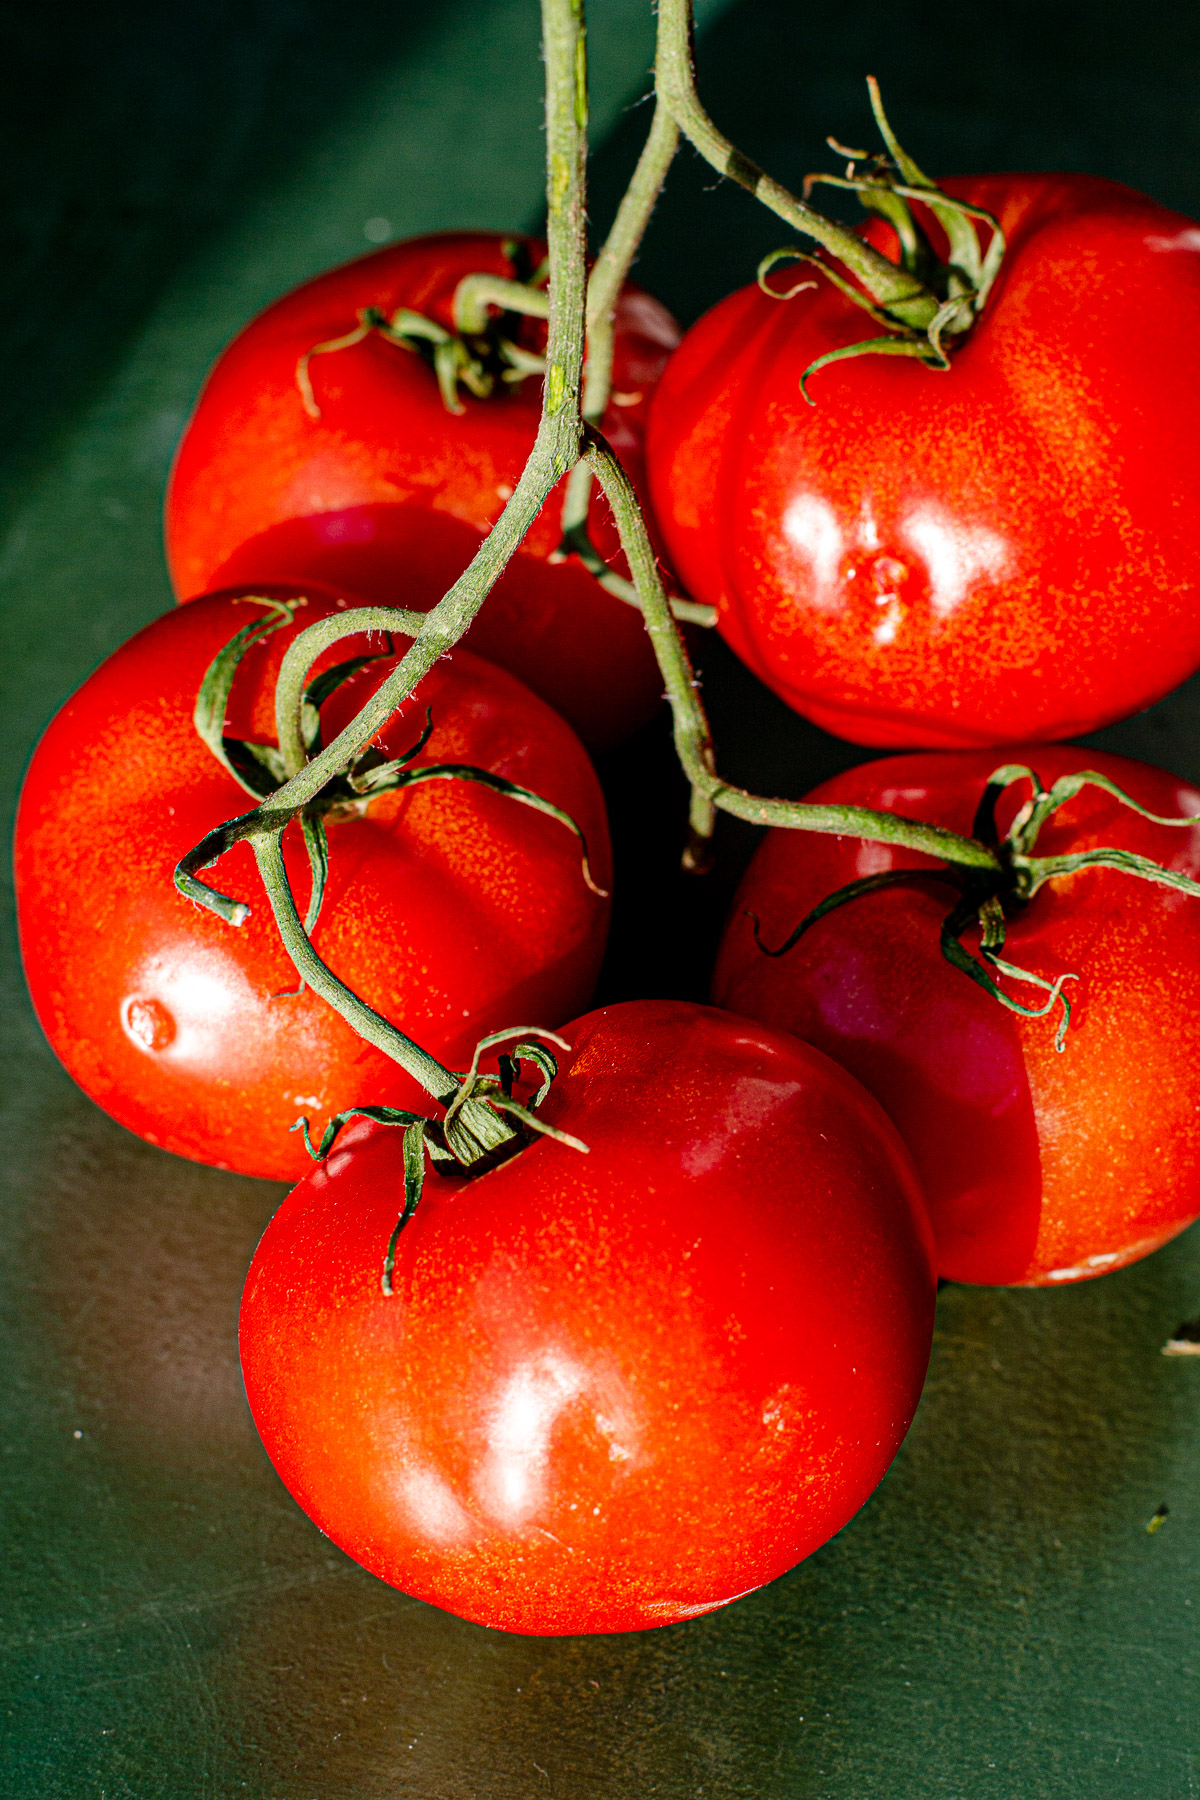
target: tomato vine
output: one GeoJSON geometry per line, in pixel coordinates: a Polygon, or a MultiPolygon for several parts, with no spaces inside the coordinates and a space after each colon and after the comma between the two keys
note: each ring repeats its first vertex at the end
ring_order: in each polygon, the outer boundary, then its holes
{"type": "MultiPolygon", "coordinates": [[[[316,956],[287,878],[280,842],[288,823],[311,814],[426,673],[466,632],[553,489],[568,474],[562,517],[563,552],[578,554],[599,579],[641,608],[672,712],[675,747],[692,792],[686,867],[705,868],[718,810],[752,822],[897,845],[936,857],[964,895],[942,935],[945,954],[1009,1004],[988,973],[962,952],[958,940],[972,919],[983,923],[989,966],[1026,979],[997,960],[1004,935],[997,896],[1013,887],[1020,848],[863,807],[817,805],[757,795],[723,781],[679,617],[711,622],[710,610],[668,596],[633,484],[598,428],[611,393],[614,307],[678,145],[685,137],[711,165],[822,247],[821,270],[846,286],[826,258],[841,264],[886,336],[851,348],[896,350],[947,367],[942,337],[966,330],[986,300],[1004,241],[990,216],[941,194],[895,140],[873,85],[872,99],[888,155],[868,159],[854,151],[846,176],[822,178],[850,188],[895,227],[902,251],[898,262],[782,187],[723,137],[699,103],[693,64],[691,0],[659,0],[655,70],[656,109],[636,170],[589,276],[586,245],[587,57],[583,0],[541,0],[546,88],[547,262],[530,283],[468,276],[455,299],[456,340],[444,332],[428,346],[450,406],[460,379],[482,380],[468,347],[488,329],[489,305],[547,317],[542,408],[534,447],[502,514],[461,576],[428,615],[412,617],[413,644],[352,722],[326,747],[306,745],[299,724],[304,672],[330,640],[331,622],[320,622],[295,640],[280,676],[276,710],[286,779],[249,814],[214,834],[180,864],[185,890],[236,924],[236,906],[195,881],[196,872],[237,838],[251,842],[279,932],[299,974],[366,1038],[396,1060],[449,1112],[451,1149],[468,1172],[519,1146],[522,1126],[498,1103],[496,1085],[454,1075],[346,988],[316,956]],[[599,482],[613,513],[633,581],[625,583],[590,550],[585,523],[592,482],[599,482]],[[908,199],[920,199],[938,220],[949,245],[949,263],[936,267],[912,220],[908,199]]],[[[375,329],[412,348],[421,330],[406,318],[360,320],[356,332],[313,348],[327,352],[375,329]]],[[[1061,978],[1048,987],[1046,1010],[1063,996],[1061,978]]],[[[1039,881],[1068,871],[1047,867],[1039,881]]]]}

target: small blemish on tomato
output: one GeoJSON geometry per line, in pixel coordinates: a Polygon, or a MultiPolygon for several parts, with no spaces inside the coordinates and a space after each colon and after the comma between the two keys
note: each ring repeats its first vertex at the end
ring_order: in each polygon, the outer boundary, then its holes
{"type": "Polygon", "coordinates": [[[871,569],[872,582],[878,592],[891,599],[893,591],[907,580],[910,571],[906,564],[893,557],[882,555],[874,560],[871,569]]]}
{"type": "Polygon", "coordinates": [[[127,1000],[121,1010],[122,1022],[127,1034],[138,1047],[148,1052],[160,1052],[168,1048],[176,1037],[176,1025],[173,1016],[161,1002],[153,998],[136,997],[127,1000]]]}

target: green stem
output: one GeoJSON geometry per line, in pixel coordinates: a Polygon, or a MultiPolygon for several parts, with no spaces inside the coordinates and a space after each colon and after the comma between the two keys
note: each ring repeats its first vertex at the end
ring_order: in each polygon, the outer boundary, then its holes
{"type": "MultiPolygon", "coordinates": [[[[303,982],[321,996],[360,1035],[390,1057],[442,1105],[449,1108],[460,1100],[459,1078],[347,988],[317,954],[302,925],[288,879],[282,849],[282,833],[273,832],[252,840],[253,850],[283,944],[303,982]]],[[[468,1098],[458,1106],[455,1134],[455,1152],[464,1166],[486,1161],[519,1135],[511,1124],[480,1099],[468,1098]]]]}
{"type": "MultiPolygon", "coordinates": [[[[626,604],[640,610],[640,600],[636,586],[610,568],[592,544],[584,523],[563,536],[562,549],[574,553],[599,585],[626,604]]],[[[671,595],[669,602],[674,618],[711,629],[717,623],[716,607],[671,595]]],[[[591,469],[582,460],[572,472],[567,492],[582,469],[588,480],[588,488],[583,497],[585,509],[590,498],[591,469]]]]}
{"type": "Polygon", "coordinates": [[[461,639],[555,486],[579,459],[582,437],[580,402],[585,334],[586,260],[586,43],[581,0],[542,0],[546,94],[547,210],[550,298],[542,413],[534,446],[510,499],[464,573],[422,621],[413,643],[395,670],[338,736],[271,797],[271,807],[286,810],[303,807],[362,751],[435,664],[461,639]]]}
{"type": "Polygon", "coordinates": [[[683,134],[712,167],[736,182],[792,226],[820,243],[858,278],[871,297],[903,324],[925,329],[937,314],[939,303],[934,295],[911,275],[886,258],[855,233],[831,221],[786,190],[741,153],[716,129],[700,104],[696,89],[693,60],[693,0],[659,0],[656,76],[659,103],[669,109],[683,134]]]}
{"type": "MultiPolygon", "coordinates": [[[[285,657],[277,695],[277,720],[289,778],[236,833],[250,839],[283,942],[302,979],[354,1028],[447,1106],[460,1089],[456,1076],[345,987],[316,953],[296,910],[282,851],[282,830],[375,738],[429,670],[461,638],[554,488],[584,454],[609,499],[672,707],[676,746],[692,790],[693,864],[704,861],[717,808],[755,822],[901,844],[954,865],[997,871],[1001,865],[992,849],[935,827],[860,808],[820,807],[755,796],[721,782],[716,772],[709,729],[686,651],[659,576],[653,549],[628,477],[601,436],[583,424],[583,368],[587,274],[585,226],[587,93],[583,0],[542,0],[546,92],[549,306],[542,412],[534,446],[512,496],[467,569],[440,602],[425,616],[385,608],[356,610],[316,624],[298,638],[285,657]],[[331,744],[305,763],[299,720],[307,671],[322,648],[364,629],[416,631],[410,648],[354,719],[331,744]]],[[[724,144],[722,167],[743,177],[746,166],[704,120],[692,87],[687,0],[660,0],[662,122],[656,117],[635,197],[622,207],[593,301],[597,320],[609,315],[675,142],[669,119],[675,118],[700,149],[724,144]]],[[[455,1152],[468,1167],[504,1150],[520,1132],[482,1100],[471,1098],[458,1109],[455,1152]]],[[[863,281],[879,272],[865,245],[784,194],[792,222],[817,224],[814,234],[833,249],[846,237],[847,259],[863,281]]],[[[783,192],[758,175],[745,183],[781,211],[783,192]]],[[[878,258],[893,284],[885,299],[896,311],[898,270],[878,258]]],[[[237,924],[245,910],[231,905],[225,915],[237,924]]]]}
{"type": "MultiPolygon", "coordinates": [[[[679,129],[669,109],[659,101],[642,153],[606,240],[591,270],[587,300],[587,357],[582,411],[584,422],[600,428],[611,397],[615,313],[620,293],[643,237],[679,142],[679,129]]],[[[570,475],[563,507],[562,524],[564,538],[586,526],[592,483],[591,469],[581,460],[570,475]]]]}
{"type": "MultiPolygon", "coordinates": [[[[676,749],[693,791],[692,828],[695,840],[711,836],[713,808],[761,825],[788,827],[900,845],[958,866],[999,871],[1000,859],[983,844],[930,824],[858,807],[821,806],[757,796],[724,783],[716,774],[710,731],[684,641],[672,617],[646,527],[630,479],[606,443],[592,430],[584,452],[608,499],[635,582],[672,711],[676,749]]],[[[696,860],[700,849],[694,840],[691,855],[696,860]]]]}
{"type": "MultiPolygon", "coordinates": [[[[424,617],[391,609],[359,609],[308,629],[290,649],[277,692],[277,722],[292,774],[238,834],[250,839],[283,942],[300,976],[360,1034],[395,1061],[437,1099],[448,1105],[458,1092],[457,1077],[349,990],[317,955],[302,925],[287,877],[282,848],[283,827],[365,748],[438,660],[462,637],[556,484],[579,459],[583,430],[580,413],[587,276],[585,222],[587,71],[582,0],[542,0],[546,94],[548,228],[550,291],[543,406],[534,447],[509,502],[466,570],[439,603],[424,617]],[[305,675],[318,648],[365,628],[416,630],[413,643],[391,675],[331,744],[307,763],[297,736],[305,675]]],[[[469,1162],[511,1142],[520,1132],[480,1100],[463,1106],[459,1122],[469,1162]]],[[[232,908],[230,922],[240,924],[245,908],[232,908]]]]}
{"type": "Polygon", "coordinates": [[[275,705],[277,740],[287,775],[292,778],[305,768],[307,755],[302,726],[302,710],[309,671],[318,657],[334,644],[347,637],[373,633],[398,633],[416,639],[425,621],[423,614],[398,608],[363,607],[325,617],[307,628],[291,643],[282,660],[276,686],[275,705]]]}
{"type": "Polygon", "coordinates": [[[464,276],[455,290],[451,312],[458,332],[476,335],[486,332],[489,320],[488,306],[493,304],[507,311],[544,319],[549,317],[549,297],[546,290],[531,287],[524,283],[485,273],[464,276]]]}
{"type": "Polygon", "coordinates": [[[304,930],[287,875],[282,848],[282,832],[272,832],[252,839],[252,846],[283,944],[303,982],[321,996],[354,1030],[399,1065],[442,1104],[449,1104],[459,1089],[454,1074],[348,989],[320,958],[304,930]]]}
{"type": "Polygon", "coordinates": [[[359,713],[330,744],[271,797],[272,804],[295,809],[315,797],[332,777],[342,772],[371,741],[441,657],[449,652],[465,633],[558,480],[555,452],[557,434],[548,434],[543,455],[533,454],[500,518],[458,581],[425,617],[413,643],[398,666],[359,713]]]}

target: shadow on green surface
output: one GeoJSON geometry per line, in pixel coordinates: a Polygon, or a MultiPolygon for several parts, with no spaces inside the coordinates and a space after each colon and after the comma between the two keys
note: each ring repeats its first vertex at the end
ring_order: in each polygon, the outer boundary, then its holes
{"type": "Polygon", "coordinates": [[[429,9],[381,0],[360,0],[351,12],[334,0],[176,0],[167,8],[150,0],[112,0],[98,7],[71,0],[65,6],[10,12],[6,24],[6,99],[0,114],[0,211],[4,219],[7,279],[0,311],[6,370],[0,394],[0,476],[29,463],[82,404],[139,326],[168,276],[257,192],[289,168],[356,100],[375,74],[409,50],[431,23],[429,9]]]}

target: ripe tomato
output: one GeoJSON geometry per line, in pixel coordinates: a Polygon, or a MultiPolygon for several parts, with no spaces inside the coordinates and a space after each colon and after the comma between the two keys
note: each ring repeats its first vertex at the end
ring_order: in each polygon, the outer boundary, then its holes
{"type": "MultiPolygon", "coordinates": [[[[372,335],[350,348],[313,357],[308,371],[320,418],[309,417],[296,380],[300,357],[351,330],[363,308],[412,309],[450,330],[454,290],[470,272],[514,275],[501,235],[464,232],[389,246],[314,279],[272,305],[235,339],[212,370],[178,449],[166,505],[166,542],[172,577],[181,600],[230,582],[325,581],[381,603],[428,609],[458,577],[513,491],[533,443],[541,407],[541,380],[536,375],[482,399],[463,393],[461,416],[447,412],[433,371],[419,355],[372,335]]],[[[577,561],[551,562],[560,542],[561,487],[550,499],[471,630],[470,647],[516,674],[561,712],[594,748],[615,744],[649,718],[663,688],[639,612],[602,590],[577,561]]],[[[649,396],[679,333],[666,310],[646,294],[629,288],[617,306],[613,392],[603,429],[636,480],[641,480],[642,440],[649,396]]],[[[605,502],[596,495],[590,522],[592,540],[607,560],[619,562],[618,538],[605,502]]],[[[546,325],[526,318],[518,334],[525,349],[541,351],[546,325]]],[[[527,242],[535,261],[543,247],[527,242]]]]}
{"type": "MultiPolygon", "coordinates": [[[[928,1196],[942,1275],[968,1282],[1037,1285],[1084,1280],[1137,1260],[1177,1234],[1200,1213],[1200,900],[1115,870],[1090,868],[1054,881],[1009,914],[1004,960],[1051,981],[1069,970],[1070,1025],[1056,1054],[1056,1019],[1015,1017],[939,954],[939,929],[956,896],[933,880],[862,896],[816,922],[785,955],[772,960],[756,944],[750,914],[760,919],[762,942],[775,949],[820,900],[852,880],[895,868],[933,868],[929,858],[883,845],[778,830],[765,837],[735,898],[712,988],[720,1003],[795,1033],[834,1056],[881,1100],[914,1154],[928,1196]]],[[[1082,769],[1096,769],[1155,814],[1189,817],[1200,813],[1200,793],[1162,770],[1088,749],[1043,748],[887,758],[846,772],[815,790],[812,799],[886,809],[968,833],[988,775],[1002,762],[1032,765],[1044,783],[1082,769]]],[[[1038,837],[1035,855],[1057,855],[1108,845],[1132,850],[1194,878],[1200,877],[1200,824],[1177,829],[1151,823],[1091,786],[1055,812],[1038,837]]],[[[1009,790],[997,814],[1003,831],[1030,792],[1026,781],[1009,790]]],[[[1045,999],[1034,988],[1001,976],[1003,990],[1026,1005],[1045,999]]]]}
{"type": "MultiPolygon", "coordinates": [[[[807,406],[799,380],[819,355],[875,334],[870,320],[821,276],[785,302],[748,287],[726,298],[687,334],[654,398],[648,441],[651,494],[670,557],[687,589],[719,608],[721,631],[748,665],[793,707],[829,730],[866,745],[951,748],[1068,736],[1096,728],[1158,699],[1200,664],[1199,464],[1193,426],[1200,400],[1200,226],[1131,191],[1098,178],[1022,174],[947,181],[945,189],[998,215],[1008,238],[1007,256],[983,315],[942,374],[911,360],[869,354],[814,373],[807,406]]],[[[877,220],[864,232],[884,249],[892,229],[877,220]]]]}
{"type": "Polygon", "coordinates": [[[573,1044],[539,1116],[583,1138],[588,1155],[546,1138],[473,1182],[428,1177],[422,1202],[399,1241],[393,1297],[381,1294],[380,1267],[404,1191],[399,1132],[355,1125],[275,1215],[256,1252],[241,1305],[241,1351],[247,1394],[263,1442],[290,1492],[334,1541],[381,1578],[465,1617],[509,1630],[548,1634],[644,1629],[711,1611],[782,1573],[844,1525],[880,1481],[912,1420],[930,1352],[934,1290],[929,1229],[910,1162],[892,1126],[859,1086],[820,1054],[786,1036],[692,1003],[637,1001],[598,1010],[565,1029],[573,1044]]]}
{"type": "MultiPolygon", "coordinates": [[[[254,805],[196,735],[191,714],[207,664],[256,611],[231,594],[207,597],[155,621],[112,655],[55,717],[35,753],[21,797],[15,848],[19,927],[26,974],[41,1025],[68,1071],[94,1100],[138,1135],[185,1156],[256,1175],[296,1179],[309,1165],[301,1140],[288,1131],[302,1112],[318,1125],[340,1108],[369,1101],[426,1110],[429,1098],[388,1058],[368,1045],[310,989],[299,992],[247,845],[235,846],[213,877],[253,908],[240,930],[181,898],[172,885],[174,864],[216,826],[254,805]]],[[[553,1025],[589,999],[603,949],[609,906],[584,885],[578,842],[562,824],[474,783],[440,780],[372,800],[364,816],[329,824],[329,877],[313,943],[341,979],[452,1068],[466,1068],[478,1036],[518,1021],[553,1025]]],[[[439,663],[377,741],[389,756],[411,747],[430,707],[435,729],[416,762],[471,762],[536,791],[569,812],[586,835],[598,883],[607,885],[609,851],[602,797],[586,754],[568,727],[513,677],[463,650],[439,663]]],[[[229,734],[274,743],[273,686],[283,650],[301,628],[346,603],[311,592],[293,625],[254,645],[238,670],[226,724],[229,734]]],[[[388,660],[363,669],[325,705],[336,731],[394,664],[388,660]]],[[[308,863],[295,825],[284,838],[289,872],[301,910],[309,897],[308,863]]],[[[342,640],[317,668],[383,648],[379,635],[342,640]]]]}

